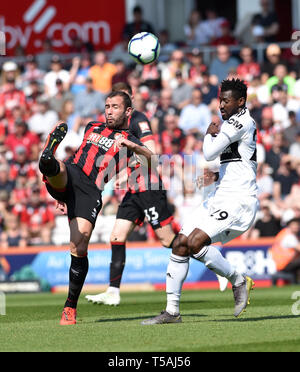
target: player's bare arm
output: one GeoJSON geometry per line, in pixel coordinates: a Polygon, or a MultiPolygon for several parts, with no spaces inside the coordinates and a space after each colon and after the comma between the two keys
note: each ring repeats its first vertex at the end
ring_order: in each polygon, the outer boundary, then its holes
{"type": "Polygon", "coordinates": [[[196,182],[198,188],[200,189],[204,187],[207,187],[218,181],[219,177],[219,173],[218,172],[214,172],[210,170],[206,169],[204,169],[204,172],[202,176],[199,176],[196,182]]]}
{"type": "Polygon", "coordinates": [[[151,164],[151,159],[154,154],[145,146],[141,146],[125,138],[121,137],[122,138],[117,139],[115,145],[120,148],[125,147],[126,147],[137,155],[139,160],[143,165],[148,165],[150,168],[151,164]],[[144,164],[146,159],[147,163],[148,164],[144,164]]]}

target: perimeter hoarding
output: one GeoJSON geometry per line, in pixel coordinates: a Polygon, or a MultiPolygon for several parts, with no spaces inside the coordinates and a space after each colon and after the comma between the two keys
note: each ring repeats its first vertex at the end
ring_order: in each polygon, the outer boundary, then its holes
{"type": "Polygon", "coordinates": [[[4,32],[6,37],[6,55],[14,55],[16,47],[20,46],[24,48],[26,54],[35,54],[41,51],[43,40],[50,39],[55,50],[61,52],[69,52],[69,48],[72,43],[72,38],[75,34],[81,39],[86,42],[90,41],[98,49],[102,48],[108,50],[120,41],[122,31],[125,21],[125,0],[113,0],[113,8],[111,2],[102,0],[85,0],[84,2],[74,0],[19,0],[14,2],[4,1],[0,1],[0,32],[4,32]]]}
{"type": "MultiPolygon", "coordinates": [[[[36,276],[49,283],[51,287],[68,285],[70,257],[67,247],[42,247],[40,248],[28,248],[27,252],[15,249],[0,254],[6,261],[10,269],[8,276],[12,275],[23,267],[29,265],[36,276]]],[[[128,244],[126,263],[122,284],[138,284],[147,283],[152,285],[156,288],[163,288],[165,283],[165,276],[170,254],[170,250],[158,246],[141,243],[128,244]]],[[[224,256],[239,270],[249,275],[256,281],[265,285],[269,285],[271,276],[275,271],[275,265],[268,251],[272,240],[259,240],[251,243],[241,242],[219,248],[224,256]]],[[[108,246],[101,246],[93,245],[89,251],[89,272],[85,283],[99,285],[108,283],[111,252],[108,246]]],[[[217,287],[217,277],[201,263],[191,258],[189,273],[185,283],[187,287],[217,287]]]]}

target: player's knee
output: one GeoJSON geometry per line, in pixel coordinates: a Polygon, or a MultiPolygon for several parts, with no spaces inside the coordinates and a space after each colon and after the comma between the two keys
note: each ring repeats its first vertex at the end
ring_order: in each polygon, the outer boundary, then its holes
{"type": "Polygon", "coordinates": [[[191,255],[197,254],[203,247],[203,242],[201,238],[196,236],[193,236],[188,239],[187,245],[191,255]]]}
{"type": "Polygon", "coordinates": [[[187,237],[183,235],[179,235],[175,240],[173,244],[172,251],[173,254],[180,256],[189,256],[190,254],[190,252],[187,243],[187,237]]]}
{"type": "Polygon", "coordinates": [[[71,239],[70,246],[71,253],[77,256],[82,257],[86,255],[87,254],[88,246],[90,238],[90,233],[88,232],[82,232],[78,234],[75,239],[71,239]]]}

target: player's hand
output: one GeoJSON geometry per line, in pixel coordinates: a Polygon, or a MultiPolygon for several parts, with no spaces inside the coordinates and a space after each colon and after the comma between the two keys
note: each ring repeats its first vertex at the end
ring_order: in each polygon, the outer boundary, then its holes
{"type": "Polygon", "coordinates": [[[216,181],[216,174],[213,172],[207,169],[204,169],[204,172],[202,176],[198,177],[197,181],[196,179],[196,184],[199,189],[201,189],[204,187],[210,186],[212,184],[216,181]]]}
{"type": "Polygon", "coordinates": [[[136,147],[136,144],[123,137],[119,137],[115,142],[115,151],[118,148],[127,147],[128,149],[133,151],[136,147]]]}
{"type": "Polygon", "coordinates": [[[219,132],[220,132],[220,124],[215,123],[211,123],[208,128],[206,134],[210,134],[214,137],[216,137],[219,132]]]}
{"type": "Polygon", "coordinates": [[[68,214],[67,213],[67,208],[65,203],[58,201],[56,203],[56,210],[58,210],[64,215],[68,214]]]}

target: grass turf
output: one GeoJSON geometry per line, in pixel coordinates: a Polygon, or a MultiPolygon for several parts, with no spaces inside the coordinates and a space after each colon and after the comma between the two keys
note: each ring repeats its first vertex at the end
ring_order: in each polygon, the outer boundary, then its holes
{"type": "Polygon", "coordinates": [[[251,304],[240,319],[233,318],[233,302],[231,290],[222,293],[212,290],[206,291],[183,291],[181,309],[183,324],[140,326],[141,320],[156,315],[165,308],[165,292],[137,293],[123,293],[120,307],[88,304],[82,294],[78,308],[78,325],[61,327],[59,321],[65,296],[47,293],[31,295],[6,295],[6,316],[0,316],[0,351],[47,352],[79,351],[84,352],[187,352],[217,351],[221,352],[266,351],[270,352],[289,351],[300,351],[299,317],[292,314],[292,306],[295,301],[291,299],[292,293],[300,290],[299,286],[288,286],[280,288],[256,289],[252,294],[251,304]]]}

